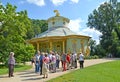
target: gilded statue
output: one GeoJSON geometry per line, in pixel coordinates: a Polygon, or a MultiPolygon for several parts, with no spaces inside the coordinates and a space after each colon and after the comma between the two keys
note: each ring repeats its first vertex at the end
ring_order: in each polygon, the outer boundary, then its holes
{"type": "Polygon", "coordinates": [[[90,55],[90,49],[87,45],[86,54],[87,56],[90,55]]]}
{"type": "Polygon", "coordinates": [[[56,13],[56,16],[60,16],[60,14],[58,10],[54,10],[54,13],[56,13]]]}

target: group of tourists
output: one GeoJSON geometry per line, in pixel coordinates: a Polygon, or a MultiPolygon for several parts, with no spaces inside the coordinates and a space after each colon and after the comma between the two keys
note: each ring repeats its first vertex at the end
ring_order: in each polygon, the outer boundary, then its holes
{"type": "MultiPolygon", "coordinates": [[[[61,56],[60,54],[56,52],[50,51],[50,53],[46,53],[38,51],[37,52],[34,57],[33,56],[32,63],[36,64],[35,65],[35,71],[36,73],[40,73],[40,75],[44,75],[43,79],[44,78],[48,78],[48,73],[49,71],[53,73],[55,73],[57,69],[60,69],[60,64],[62,65],[62,69],[60,70],[64,71],[75,68],[77,68],[77,59],[79,60],[80,68],[81,68],[85,67],[83,66],[84,60],[84,56],[81,52],[78,57],[76,53],[68,54],[64,53],[63,52],[61,56]]],[[[15,60],[14,56],[14,52],[10,52],[10,53],[8,61],[9,73],[9,77],[14,77],[13,73],[14,71],[15,60]]]]}
{"type": "Polygon", "coordinates": [[[76,53],[68,54],[64,53],[63,52],[61,56],[60,54],[56,52],[50,51],[50,53],[46,53],[38,51],[37,52],[33,58],[32,63],[36,64],[35,65],[35,71],[36,73],[40,73],[40,75],[44,75],[43,79],[44,78],[48,78],[48,72],[55,73],[57,69],[60,69],[60,63],[62,67],[61,70],[64,71],[75,68],[77,68],[77,59],[78,59],[80,64],[80,68],[81,68],[85,67],[83,66],[84,60],[84,56],[81,52],[78,57],[76,53]]]}

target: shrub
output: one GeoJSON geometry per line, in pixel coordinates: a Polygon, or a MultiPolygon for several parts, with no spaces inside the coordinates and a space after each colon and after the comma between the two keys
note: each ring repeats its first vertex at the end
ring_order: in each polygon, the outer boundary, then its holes
{"type": "Polygon", "coordinates": [[[98,59],[100,57],[96,55],[93,56],[85,56],[85,59],[98,59]]]}

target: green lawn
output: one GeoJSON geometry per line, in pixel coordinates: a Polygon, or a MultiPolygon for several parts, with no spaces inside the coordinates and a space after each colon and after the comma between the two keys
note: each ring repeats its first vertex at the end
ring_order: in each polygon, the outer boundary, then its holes
{"type": "MultiPolygon", "coordinates": [[[[14,71],[15,69],[15,72],[26,70],[32,68],[32,66],[28,65],[16,65],[14,71]]],[[[5,74],[9,73],[8,72],[8,68],[4,67],[2,68],[0,68],[0,75],[5,74]]]]}
{"type": "Polygon", "coordinates": [[[54,79],[52,79],[46,82],[120,82],[120,61],[118,60],[116,61],[114,61],[105,63],[99,64],[92,66],[87,67],[83,69],[79,69],[70,73],[64,75],[54,79]]]}

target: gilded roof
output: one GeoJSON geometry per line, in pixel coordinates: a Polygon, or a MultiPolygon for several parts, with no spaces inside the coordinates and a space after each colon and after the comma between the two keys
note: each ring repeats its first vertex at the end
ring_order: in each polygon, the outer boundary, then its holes
{"type": "Polygon", "coordinates": [[[69,23],[71,21],[67,18],[62,16],[54,16],[52,17],[51,17],[47,20],[48,22],[54,20],[59,19],[57,18],[62,19],[69,23]]]}

